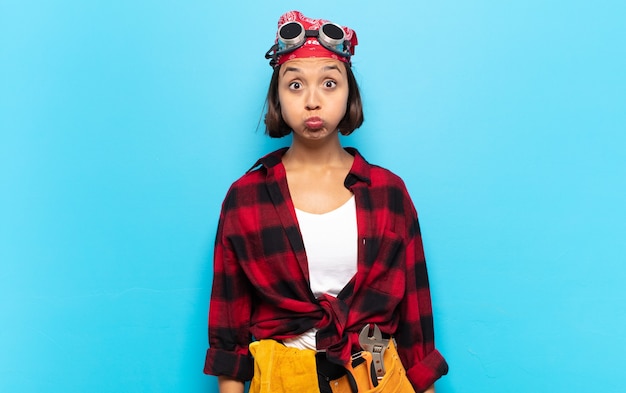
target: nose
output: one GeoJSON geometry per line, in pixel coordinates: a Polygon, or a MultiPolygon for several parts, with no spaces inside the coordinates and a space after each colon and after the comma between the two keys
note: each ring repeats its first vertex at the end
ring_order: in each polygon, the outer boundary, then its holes
{"type": "Polygon", "coordinates": [[[306,100],[306,109],[309,110],[315,110],[320,108],[320,101],[319,92],[314,88],[310,89],[309,89],[306,100]]]}

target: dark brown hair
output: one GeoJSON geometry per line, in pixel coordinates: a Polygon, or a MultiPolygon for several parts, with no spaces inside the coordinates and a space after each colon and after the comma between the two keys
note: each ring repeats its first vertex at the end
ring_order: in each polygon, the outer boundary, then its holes
{"type": "MultiPolygon", "coordinates": [[[[266,103],[267,111],[265,116],[266,134],[274,138],[281,138],[291,133],[292,129],[284,120],[282,116],[278,93],[278,84],[280,65],[274,69],[270,83],[266,99],[266,103]]],[[[359,88],[350,66],[345,65],[347,75],[349,94],[348,92],[347,108],[345,116],[338,125],[338,129],[342,135],[348,135],[361,126],[363,122],[364,118],[359,88]]]]}

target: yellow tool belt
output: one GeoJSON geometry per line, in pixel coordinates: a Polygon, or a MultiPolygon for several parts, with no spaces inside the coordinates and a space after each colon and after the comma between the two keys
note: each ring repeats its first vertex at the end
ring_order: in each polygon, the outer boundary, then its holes
{"type": "Polygon", "coordinates": [[[376,378],[375,372],[376,364],[372,364],[373,361],[371,352],[365,351],[353,355],[353,359],[356,357],[362,357],[365,361],[354,367],[347,367],[348,374],[336,380],[330,381],[330,387],[333,393],[354,393],[350,385],[350,374],[354,379],[359,393],[415,393],[414,389],[406,376],[406,372],[401,362],[395,346],[394,340],[390,340],[383,357],[385,373],[381,379],[376,378]],[[376,387],[374,381],[378,381],[376,387]]]}
{"type": "Polygon", "coordinates": [[[254,373],[250,387],[249,393],[279,393],[283,392],[304,393],[320,393],[316,367],[315,351],[290,348],[274,340],[262,340],[254,342],[249,345],[250,351],[254,359],[254,373]]]}
{"type": "MultiPolygon", "coordinates": [[[[250,344],[250,351],[254,358],[254,374],[250,387],[250,393],[320,393],[319,388],[316,361],[316,350],[303,350],[287,347],[275,340],[261,340],[250,344]]],[[[381,379],[376,378],[371,352],[363,351],[353,355],[356,366],[350,365],[346,367],[347,374],[337,379],[328,382],[333,393],[414,393],[414,389],[406,376],[406,372],[399,357],[393,339],[389,341],[383,357],[385,373],[381,379]]]]}

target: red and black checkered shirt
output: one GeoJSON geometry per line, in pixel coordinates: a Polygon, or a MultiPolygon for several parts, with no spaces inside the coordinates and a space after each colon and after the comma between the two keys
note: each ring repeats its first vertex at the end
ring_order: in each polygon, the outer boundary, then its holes
{"type": "Polygon", "coordinates": [[[418,391],[428,387],[447,371],[447,364],[435,347],[430,292],[417,214],[402,179],[385,169],[367,163],[355,149],[347,148],[355,158],[352,167],[345,180],[345,186],[354,193],[357,211],[358,243],[357,272],[336,298],[328,295],[315,298],[309,286],[307,259],[281,159],[286,149],[281,149],[260,159],[250,171],[232,185],[223,203],[215,244],[213,285],[209,315],[209,343],[204,370],[207,374],[228,376],[243,380],[252,379],[253,363],[247,347],[252,339],[284,339],[296,336],[314,328],[319,328],[316,339],[318,349],[325,349],[330,359],[346,364],[353,352],[359,350],[358,333],[366,323],[376,323],[383,332],[394,336],[402,362],[412,383],[418,391]]]}

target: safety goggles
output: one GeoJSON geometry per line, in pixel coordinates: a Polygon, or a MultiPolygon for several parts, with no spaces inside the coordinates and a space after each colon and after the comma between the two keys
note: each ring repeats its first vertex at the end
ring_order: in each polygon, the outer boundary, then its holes
{"type": "Polygon", "coordinates": [[[270,65],[274,66],[277,62],[279,57],[285,54],[292,52],[301,47],[306,43],[307,39],[313,37],[326,49],[342,57],[349,59],[351,55],[350,47],[351,45],[350,41],[345,39],[346,35],[342,27],[336,24],[327,22],[320,26],[319,30],[306,30],[300,22],[294,21],[290,21],[280,26],[278,30],[278,42],[271,47],[267,52],[265,56],[266,59],[271,59],[270,65]]]}

